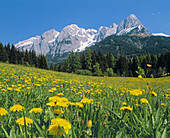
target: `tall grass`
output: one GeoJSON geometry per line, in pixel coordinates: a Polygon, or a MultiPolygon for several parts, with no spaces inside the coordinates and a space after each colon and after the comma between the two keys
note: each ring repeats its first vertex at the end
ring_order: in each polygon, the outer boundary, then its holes
{"type": "Polygon", "coordinates": [[[105,138],[114,137],[118,138],[125,137],[149,137],[164,138],[170,136],[170,117],[169,113],[170,105],[170,78],[145,79],[117,77],[112,78],[81,76],[70,74],[54,72],[50,71],[5,64],[0,63],[0,107],[5,108],[9,113],[5,115],[0,115],[0,137],[7,137],[11,138],[28,137],[72,137],[70,138],[83,137],[87,138],[90,137],[101,137],[105,138]],[[71,124],[71,128],[68,133],[62,125],[58,123],[59,134],[57,136],[52,134],[49,130],[51,124],[51,120],[56,118],[62,118],[66,120],[71,124]],[[33,120],[33,123],[26,126],[26,123],[22,126],[16,123],[16,120],[24,116],[33,120]],[[69,100],[60,102],[61,99],[57,99],[54,107],[46,104],[50,102],[49,98],[57,95],[62,98],[63,96],[69,100]],[[25,110],[17,112],[10,111],[10,109],[14,104],[19,104],[26,108],[25,110]],[[33,108],[40,108],[44,110],[38,114],[28,112],[33,108]],[[137,96],[130,94],[135,89],[142,92],[142,94],[137,96]],[[59,114],[52,112],[57,109],[61,110],[65,113],[59,114]],[[89,103],[81,102],[85,98],[92,99],[89,103]],[[148,99],[148,103],[141,103],[142,98],[148,99]],[[121,110],[122,107],[126,107],[133,110],[121,110]],[[83,107],[73,105],[76,103],[83,104],[83,107]],[[91,120],[92,126],[87,123],[91,120]],[[156,97],[153,92],[157,93],[156,97]]]}

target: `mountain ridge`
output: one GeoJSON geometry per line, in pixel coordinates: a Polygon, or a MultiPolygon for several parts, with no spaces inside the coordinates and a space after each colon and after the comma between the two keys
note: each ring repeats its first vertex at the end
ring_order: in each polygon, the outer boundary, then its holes
{"type": "MultiPolygon", "coordinates": [[[[98,30],[94,29],[88,29],[80,28],[78,25],[74,24],[69,25],[65,26],[61,32],[59,32],[54,29],[45,32],[40,36],[32,37],[28,39],[15,44],[15,47],[22,50],[34,50],[37,54],[41,54],[48,55],[48,57],[53,58],[59,58],[68,55],[71,51],[78,52],[84,51],[87,47],[90,47],[95,44],[100,42],[106,38],[107,37],[112,35],[121,36],[127,35],[132,36],[140,36],[144,37],[148,36],[152,36],[152,35],[151,31],[150,33],[146,28],[139,20],[134,14],[131,14],[118,25],[114,23],[108,27],[104,26],[101,26],[98,30]]],[[[154,35],[160,35],[162,34],[152,34],[154,35]]]]}

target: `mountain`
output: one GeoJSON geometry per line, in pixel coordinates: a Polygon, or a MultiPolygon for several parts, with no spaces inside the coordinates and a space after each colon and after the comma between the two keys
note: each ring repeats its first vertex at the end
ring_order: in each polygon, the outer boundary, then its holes
{"type": "Polygon", "coordinates": [[[103,26],[101,26],[98,30],[92,29],[86,29],[88,30],[79,27],[75,24],[69,25],[63,28],[64,29],[60,32],[59,32],[53,29],[44,33],[42,36],[39,36],[33,37],[27,40],[19,42],[20,43],[15,44],[15,47],[19,49],[30,50],[35,50],[37,54],[41,54],[40,53],[48,55],[48,57],[52,59],[53,58],[55,59],[61,57],[67,57],[68,55],[71,51],[78,52],[84,51],[86,47],[89,47],[103,40],[107,37],[113,35],[117,35],[119,36],[126,35],[151,36],[151,34],[137,18],[135,15],[132,14],[129,16],[118,25],[114,23],[109,27],[103,26]]]}
{"type": "Polygon", "coordinates": [[[159,36],[170,37],[170,35],[169,35],[162,33],[152,33],[153,36],[159,36]]]}
{"type": "Polygon", "coordinates": [[[139,36],[127,36],[129,35],[119,36],[114,35],[108,37],[95,45],[90,47],[91,50],[95,50],[97,51],[101,50],[103,54],[107,53],[111,53],[115,56],[120,55],[120,54],[128,56],[128,57],[137,56],[150,53],[151,54],[157,54],[164,53],[168,51],[170,51],[170,37],[156,36],[147,36],[143,37],[139,36]]]}
{"type": "Polygon", "coordinates": [[[21,50],[23,49],[24,50],[35,50],[37,54],[41,54],[41,53],[45,55],[46,55],[53,46],[56,38],[57,38],[59,34],[60,33],[55,30],[54,29],[50,30],[42,34],[44,35],[40,36],[33,37],[27,40],[19,42],[20,43],[15,44],[15,47],[21,50]]]}
{"type": "Polygon", "coordinates": [[[126,19],[121,22],[117,28],[117,35],[122,35],[131,34],[135,34],[140,35],[138,34],[143,35],[151,35],[151,34],[138,19],[134,14],[131,14],[131,15],[126,18],[126,19]]]}

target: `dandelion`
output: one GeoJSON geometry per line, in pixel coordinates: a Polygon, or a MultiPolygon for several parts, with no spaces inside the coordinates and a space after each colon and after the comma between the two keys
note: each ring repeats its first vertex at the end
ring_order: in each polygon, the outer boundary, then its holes
{"type": "Polygon", "coordinates": [[[148,64],[147,63],[147,67],[152,67],[152,65],[148,64]]]}
{"type": "Polygon", "coordinates": [[[84,106],[82,103],[78,102],[74,103],[70,103],[70,105],[79,106],[81,108],[85,107],[84,106]]]}
{"type": "Polygon", "coordinates": [[[124,105],[127,105],[127,103],[125,102],[121,103],[124,105]]]}
{"type": "Polygon", "coordinates": [[[8,114],[8,113],[5,108],[0,107],[0,115],[2,116],[8,114]]]}
{"type": "Polygon", "coordinates": [[[43,111],[43,109],[39,108],[33,108],[29,111],[30,113],[34,112],[35,113],[39,113],[43,111]]]}
{"type": "Polygon", "coordinates": [[[153,96],[157,97],[157,93],[153,91],[151,92],[152,96],[153,96]]]}
{"type": "Polygon", "coordinates": [[[52,119],[51,121],[51,125],[49,127],[48,131],[54,135],[58,136],[57,135],[59,134],[60,135],[66,136],[65,135],[62,131],[60,127],[62,127],[67,135],[69,133],[69,129],[71,129],[71,124],[65,119],[59,118],[55,118],[57,119],[52,119]]]}
{"type": "Polygon", "coordinates": [[[142,75],[138,75],[138,78],[142,79],[142,75]]]}
{"type": "Polygon", "coordinates": [[[45,105],[48,105],[52,107],[56,106],[54,102],[50,102],[45,105]]]}
{"type": "Polygon", "coordinates": [[[25,110],[25,109],[22,105],[18,104],[15,105],[10,108],[10,111],[16,112],[17,110],[17,112],[25,110]]]}
{"type": "Polygon", "coordinates": [[[149,103],[147,99],[146,98],[142,98],[140,101],[143,103],[149,103]]]}
{"type": "Polygon", "coordinates": [[[58,93],[57,95],[61,96],[65,95],[63,93],[58,93]]]}
{"type": "Polygon", "coordinates": [[[11,91],[13,89],[10,87],[6,87],[8,88],[6,89],[11,91]]]}
{"type": "Polygon", "coordinates": [[[137,107],[141,105],[138,104],[135,104],[137,107]]]}
{"type": "Polygon", "coordinates": [[[90,104],[93,100],[94,99],[89,99],[84,97],[80,102],[82,103],[86,103],[90,104]]]}
{"type": "Polygon", "coordinates": [[[126,110],[132,111],[133,110],[129,105],[128,107],[126,106],[122,107],[121,106],[120,110],[123,110],[128,111],[126,110]]]}
{"type": "Polygon", "coordinates": [[[64,113],[64,111],[57,109],[53,111],[55,114],[59,114],[60,115],[64,113]]]}
{"type": "Polygon", "coordinates": [[[92,126],[92,121],[90,120],[88,120],[86,125],[87,125],[88,128],[91,128],[92,126]]]}
{"type": "Polygon", "coordinates": [[[161,103],[162,106],[167,106],[163,103],[161,103]]]}
{"type": "MultiPolygon", "coordinates": [[[[17,119],[16,123],[20,125],[24,126],[24,117],[20,117],[22,118],[17,119]]],[[[25,122],[27,127],[28,125],[29,124],[33,124],[33,120],[27,117],[25,117],[25,122]]]]}
{"type": "Polygon", "coordinates": [[[142,91],[138,89],[134,89],[136,90],[132,90],[131,89],[130,94],[136,96],[142,95],[142,91]]]}
{"type": "Polygon", "coordinates": [[[51,89],[49,90],[47,91],[49,92],[55,92],[51,89]]]}

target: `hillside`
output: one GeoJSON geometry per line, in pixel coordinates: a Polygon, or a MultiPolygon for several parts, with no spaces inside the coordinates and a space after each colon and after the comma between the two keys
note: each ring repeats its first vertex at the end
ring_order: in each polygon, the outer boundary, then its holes
{"type": "Polygon", "coordinates": [[[152,36],[128,36],[130,35],[122,36],[117,36],[113,35],[115,36],[110,36],[108,37],[102,41],[91,47],[90,48],[91,50],[95,50],[98,51],[99,49],[104,53],[111,53],[115,56],[122,54],[123,55],[132,57],[133,56],[147,54],[157,54],[164,53],[168,51],[170,51],[170,37],[152,36]]]}
{"type": "Polygon", "coordinates": [[[2,119],[1,122],[0,133],[0,137],[53,137],[52,135],[62,138],[63,136],[72,137],[101,137],[116,137],[124,135],[127,137],[133,137],[137,135],[140,137],[144,137],[148,136],[153,137],[155,133],[159,133],[159,135],[168,137],[170,134],[168,122],[169,118],[168,114],[169,108],[169,92],[170,78],[149,79],[129,78],[118,77],[114,78],[80,76],[72,74],[62,73],[15,65],[5,64],[0,63],[0,75],[1,73],[0,82],[0,115],[2,119]],[[158,125],[154,125],[152,119],[154,119],[158,125]],[[152,107],[152,113],[150,112],[152,107]]]}

